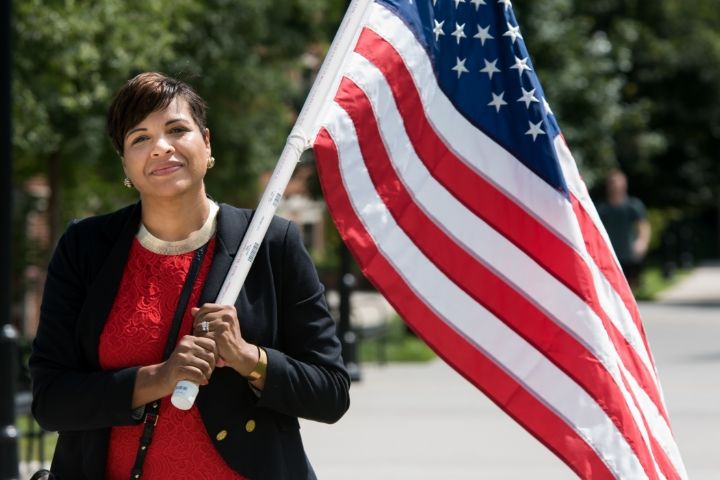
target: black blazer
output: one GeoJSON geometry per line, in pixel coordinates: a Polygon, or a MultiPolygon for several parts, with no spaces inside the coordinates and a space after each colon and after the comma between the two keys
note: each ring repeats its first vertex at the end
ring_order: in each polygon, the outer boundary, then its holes
{"type": "MultiPolygon", "coordinates": [[[[196,402],[210,438],[227,464],[251,480],[316,478],[302,447],[297,417],[331,423],[337,421],[349,407],[349,378],[341,358],[341,347],[325,303],[323,288],[293,223],[275,217],[256,257],[236,304],[244,339],[267,348],[268,366],[265,388],[259,398],[252,392],[247,381],[230,368],[216,369],[209,384],[201,388],[196,402]],[[246,423],[254,419],[255,429],[248,433],[246,423]]],[[[49,264],[39,326],[30,361],[33,389],[33,414],[43,428],[60,432],[51,470],[62,480],[103,479],[110,427],[138,423],[131,415],[131,399],[138,367],[109,371],[100,369],[98,357],[99,338],[116,295],[133,238],[139,227],[141,207],[139,203],[113,213],[72,223],[61,239],[49,264]]],[[[216,250],[199,303],[214,302],[248,225],[252,212],[221,204],[218,219],[216,250]]]]}

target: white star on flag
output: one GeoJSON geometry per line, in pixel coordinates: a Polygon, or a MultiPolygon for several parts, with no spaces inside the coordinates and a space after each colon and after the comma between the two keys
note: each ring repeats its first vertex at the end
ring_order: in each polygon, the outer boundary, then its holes
{"type": "Polygon", "coordinates": [[[504,92],[502,92],[498,95],[492,92],[492,101],[488,103],[488,106],[492,106],[496,108],[496,112],[499,112],[502,106],[507,105],[507,102],[504,101],[504,92]]]}
{"type": "Polygon", "coordinates": [[[495,73],[499,73],[501,70],[496,67],[497,62],[498,60],[497,59],[492,62],[490,62],[486,59],[484,59],[485,66],[484,68],[480,70],[480,72],[489,74],[489,79],[492,79],[493,74],[495,73]]]}
{"type": "Polygon", "coordinates": [[[521,59],[516,56],[515,59],[516,63],[512,66],[511,65],[510,69],[517,69],[520,76],[522,76],[522,74],[525,70],[532,71],[532,68],[527,65],[528,59],[528,57],[521,59]]]}
{"type": "Polygon", "coordinates": [[[550,106],[545,97],[543,97],[542,100],[545,111],[548,115],[554,115],[553,111],[551,110],[550,106]]]}
{"type": "Polygon", "coordinates": [[[435,40],[438,41],[440,35],[445,35],[445,33],[443,30],[444,20],[440,22],[436,20],[434,20],[435,25],[433,29],[433,33],[435,34],[435,40]]]}
{"type": "Polygon", "coordinates": [[[477,12],[477,9],[478,11],[480,5],[486,5],[486,2],[483,0],[471,0],[471,2],[475,7],[477,12]]]}
{"type": "Polygon", "coordinates": [[[518,38],[523,39],[523,38],[519,31],[519,26],[513,26],[509,23],[507,23],[508,31],[503,34],[503,36],[506,36],[511,37],[512,43],[514,44],[518,38]]]}
{"type": "Polygon", "coordinates": [[[494,39],[494,37],[493,36],[489,34],[490,25],[484,28],[481,28],[480,25],[477,25],[478,31],[473,37],[474,38],[480,39],[482,47],[483,46],[484,46],[486,40],[490,39],[494,39]]]}
{"type": "Polygon", "coordinates": [[[538,135],[543,135],[546,133],[539,127],[542,125],[543,121],[541,119],[541,121],[536,124],[535,124],[530,121],[528,122],[529,124],[529,130],[524,134],[528,135],[532,135],[533,139],[533,143],[535,141],[538,135]]]}
{"type": "Polygon", "coordinates": [[[530,104],[539,102],[539,100],[534,96],[535,90],[535,89],[528,91],[521,87],[523,94],[517,101],[519,102],[523,102],[526,104],[526,108],[530,109],[529,108],[530,104]]]}
{"type": "Polygon", "coordinates": [[[462,73],[466,73],[469,72],[465,66],[466,59],[462,59],[461,61],[459,57],[457,57],[456,64],[451,70],[456,71],[457,73],[457,78],[459,79],[462,74],[462,73]]]}
{"type": "Polygon", "coordinates": [[[455,31],[451,34],[451,36],[455,36],[458,44],[460,43],[460,39],[462,38],[466,38],[464,31],[465,24],[459,25],[457,22],[455,31]]]}

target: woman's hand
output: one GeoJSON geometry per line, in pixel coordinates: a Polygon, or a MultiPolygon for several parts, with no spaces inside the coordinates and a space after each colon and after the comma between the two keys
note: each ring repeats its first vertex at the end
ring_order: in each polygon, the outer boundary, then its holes
{"type": "Polygon", "coordinates": [[[180,341],[168,359],[160,367],[160,377],[165,385],[169,385],[171,392],[175,387],[176,383],[182,380],[188,380],[199,385],[206,385],[209,380],[216,365],[216,358],[215,354],[216,348],[215,342],[211,339],[186,335],[180,341]]]}
{"type": "Polygon", "coordinates": [[[218,357],[217,366],[221,367],[226,364],[230,366],[243,376],[250,374],[258,363],[258,350],[256,346],[246,342],[242,336],[240,326],[235,307],[230,305],[223,305],[206,303],[199,308],[193,308],[191,312],[194,317],[193,331],[196,336],[214,340],[218,357]]]}
{"type": "Polygon", "coordinates": [[[138,371],[133,392],[132,408],[136,408],[155,400],[172,394],[177,383],[182,380],[188,380],[200,385],[206,385],[209,380],[216,365],[216,348],[215,341],[210,338],[202,338],[188,335],[182,338],[167,360],[159,364],[141,367],[138,371]]]}

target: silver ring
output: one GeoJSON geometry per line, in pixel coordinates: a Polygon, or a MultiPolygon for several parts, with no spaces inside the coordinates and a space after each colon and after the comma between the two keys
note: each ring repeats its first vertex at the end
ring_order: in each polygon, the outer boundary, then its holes
{"type": "Polygon", "coordinates": [[[210,331],[209,326],[209,322],[207,321],[202,321],[200,324],[200,330],[205,333],[207,333],[210,331]]]}

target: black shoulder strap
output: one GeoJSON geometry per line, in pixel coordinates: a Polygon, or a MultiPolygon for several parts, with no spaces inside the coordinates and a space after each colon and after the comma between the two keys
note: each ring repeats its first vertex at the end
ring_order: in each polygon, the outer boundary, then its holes
{"type": "MultiPolygon", "coordinates": [[[[204,245],[196,251],[180,295],[166,344],[163,356],[163,361],[168,359],[176,344],[181,324],[193,287],[196,278],[203,260],[207,245],[204,245]]],[[[149,446],[152,440],[153,433],[159,417],[160,399],[150,403],[145,406],[144,427],[140,440],[139,446],[133,468],[131,472],[131,480],[139,479],[142,475],[142,469],[149,446]]]]}

